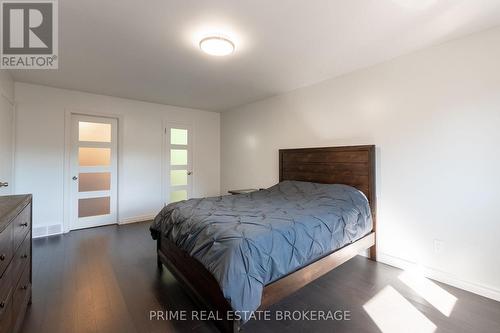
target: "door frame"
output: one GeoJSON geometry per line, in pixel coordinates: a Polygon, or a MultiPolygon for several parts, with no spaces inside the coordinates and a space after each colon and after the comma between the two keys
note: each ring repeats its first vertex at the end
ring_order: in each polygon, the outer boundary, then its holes
{"type": "Polygon", "coordinates": [[[188,141],[188,149],[190,149],[191,163],[191,194],[194,195],[195,189],[195,178],[196,174],[195,165],[195,151],[194,147],[195,137],[195,126],[190,122],[172,121],[167,119],[162,122],[162,164],[161,168],[162,172],[161,175],[162,201],[162,205],[165,206],[169,203],[167,201],[169,194],[169,175],[170,167],[166,160],[170,158],[167,151],[168,147],[167,144],[167,140],[169,133],[167,133],[167,128],[176,126],[183,127],[187,128],[189,132],[188,137],[191,141],[188,141]]]}
{"type": "Polygon", "coordinates": [[[15,174],[16,146],[16,140],[17,118],[17,103],[9,97],[7,93],[4,91],[3,87],[0,87],[0,98],[4,98],[12,107],[12,121],[11,126],[12,124],[11,143],[11,178],[9,184],[11,194],[16,193],[15,184],[16,172],[15,174]]]}
{"type": "Polygon", "coordinates": [[[123,132],[122,128],[123,124],[123,116],[115,114],[84,110],[73,108],[65,109],[64,130],[64,157],[63,180],[63,233],[71,232],[71,168],[72,130],[72,119],[73,115],[80,116],[98,117],[116,119],[117,123],[117,168],[116,203],[116,223],[120,225],[120,189],[122,186],[122,178],[121,176],[123,168],[123,132]]]}

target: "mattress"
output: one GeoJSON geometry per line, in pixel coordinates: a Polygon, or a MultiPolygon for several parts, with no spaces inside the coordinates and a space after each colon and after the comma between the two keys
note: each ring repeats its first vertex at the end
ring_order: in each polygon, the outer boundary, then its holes
{"type": "Polygon", "coordinates": [[[260,306],[262,291],[266,285],[364,236],[372,230],[372,219],[368,200],[362,192],[350,186],[337,184],[322,184],[293,181],[285,181],[267,189],[245,194],[192,199],[170,204],[163,209],[155,218],[151,226],[153,238],[163,235],[200,262],[216,278],[224,295],[234,310],[244,315],[252,312],[260,306]]]}

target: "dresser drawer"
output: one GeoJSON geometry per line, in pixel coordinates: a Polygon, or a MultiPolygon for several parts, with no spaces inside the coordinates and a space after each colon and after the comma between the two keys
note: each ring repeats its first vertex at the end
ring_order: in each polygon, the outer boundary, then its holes
{"type": "Polygon", "coordinates": [[[12,258],[13,254],[13,227],[11,222],[0,234],[0,275],[1,277],[10,262],[12,258]]]}
{"type": "Polygon", "coordinates": [[[0,279],[0,333],[4,333],[11,332],[12,324],[12,292],[13,288],[12,275],[12,269],[10,265],[0,279]]]}
{"type": "Polygon", "coordinates": [[[28,233],[31,227],[31,204],[28,204],[11,223],[13,226],[14,248],[14,251],[16,251],[23,241],[28,233]]]}
{"type": "Polygon", "coordinates": [[[19,248],[14,254],[11,266],[12,266],[13,275],[14,279],[20,278],[25,266],[30,263],[31,251],[31,238],[29,234],[27,234],[23,242],[19,248]]]}
{"type": "Polygon", "coordinates": [[[1,309],[0,314],[0,333],[12,333],[13,326],[13,322],[12,317],[13,316],[12,309],[12,300],[9,296],[9,299],[7,303],[5,303],[4,308],[1,309]]]}
{"type": "Polygon", "coordinates": [[[31,294],[30,273],[30,268],[28,265],[24,270],[20,279],[18,282],[16,287],[13,293],[13,312],[14,316],[13,321],[17,326],[19,325],[18,321],[22,320],[24,316],[25,309],[28,303],[31,294]]]}

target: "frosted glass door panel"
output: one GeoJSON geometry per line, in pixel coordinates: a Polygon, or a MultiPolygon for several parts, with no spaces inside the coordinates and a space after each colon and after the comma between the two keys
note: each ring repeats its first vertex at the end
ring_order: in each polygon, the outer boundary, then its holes
{"type": "Polygon", "coordinates": [[[187,190],[177,190],[179,191],[175,191],[171,192],[170,198],[170,202],[176,202],[184,200],[188,199],[187,198],[187,190]]]}
{"type": "Polygon", "coordinates": [[[110,213],[110,197],[101,197],[99,198],[95,198],[79,199],[78,216],[79,218],[95,216],[106,215],[110,213]]]}
{"type": "Polygon", "coordinates": [[[109,191],[111,184],[111,172],[105,172],[103,173],[79,173],[79,192],[98,191],[109,191]]]}
{"type": "Polygon", "coordinates": [[[79,166],[109,166],[111,161],[111,148],[97,148],[79,147],[79,166]]]}
{"type": "Polygon", "coordinates": [[[184,186],[188,185],[188,174],[187,176],[188,171],[186,170],[171,170],[170,181],[171,186],[184,186]]]}
{"type": "Polygon", "coordinates": [[[187,165],[188,163],[188,153],[187,149],[171,149],[171,165],[187,165]]]}
{"type": "Polygon", "coordinates": [[[79,141],[96,142],[111,142],[111,124],[103,123],[97,123],[79,121],[79,141]]]}
{"type": "Polygon", "coordinates": [[[174,145],[188,145],[188,130],[186,129],[181,129],[171,128],[171,144],[174,145]]]}

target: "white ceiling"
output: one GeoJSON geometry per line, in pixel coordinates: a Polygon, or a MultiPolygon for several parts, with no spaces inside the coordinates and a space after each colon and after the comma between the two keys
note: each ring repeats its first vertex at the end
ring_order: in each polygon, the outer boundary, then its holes
{"type": "Polygon", "coordinates": [[[59,70],[13,70],[14,80],[153,102],[210,110],[220,111],[308,85],[438,43],[500,24],[500,1],[495,0],[212,0],[60,0],[59,4],[60,30],[59,70]],[[211,57],[200,52],[196,45],[202,36],[213,32],[224,34],[234,39],[237,51],[232,56],[223,58],[211,57]]]}

